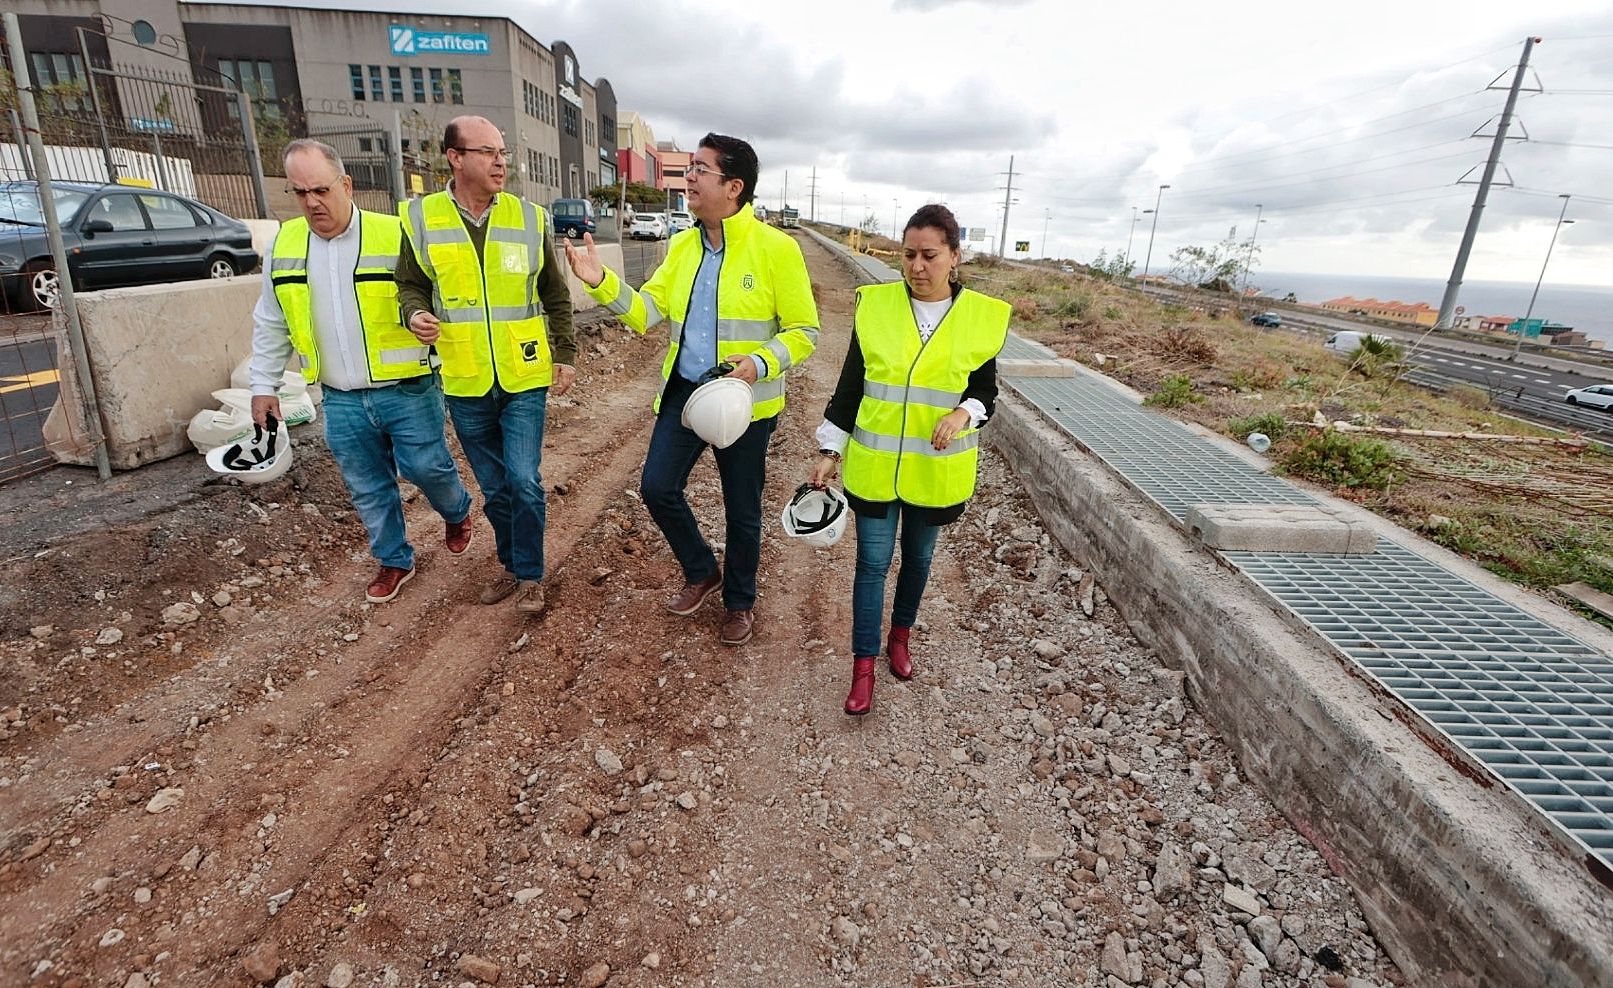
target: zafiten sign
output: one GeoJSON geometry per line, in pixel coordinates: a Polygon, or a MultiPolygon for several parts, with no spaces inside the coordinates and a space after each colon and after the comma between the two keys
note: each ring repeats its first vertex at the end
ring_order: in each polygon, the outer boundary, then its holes
{"type": "Polygon", "coordinates": [[[420,31],[408,26],[391,25],[389,29],[391,51],[394,55],[409,56],[420,54],[446,54],[491,55],[491,45],[487,35],[475,33],[437,32],[420,31]]]}

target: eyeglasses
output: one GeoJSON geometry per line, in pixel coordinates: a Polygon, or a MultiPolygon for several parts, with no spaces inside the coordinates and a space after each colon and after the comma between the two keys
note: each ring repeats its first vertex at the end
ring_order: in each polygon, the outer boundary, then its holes
{"type": "Polygon", "coordinates": [[[500,158],[507,162],[511,159],[512,153],[509,149],[488,147],[456,147],[450,149],[464,153],[478,153],[500,158]]]}
{"type": "Polygon", "coordinates": [[[685,172],[687,177],[701,177],[707,175],[714,175],[720,178],[727,178],[725,174],[701,162],[695,162],[688,167],[685,172]]]}
{"type": "Polygon", "coordinates": [[[331,191],[332,186],[322,186],[310,188],[301,188],[293,186],[287,186],[284,192],[300,200],[310,197],[318,199],[324,199],[331,191]]]}

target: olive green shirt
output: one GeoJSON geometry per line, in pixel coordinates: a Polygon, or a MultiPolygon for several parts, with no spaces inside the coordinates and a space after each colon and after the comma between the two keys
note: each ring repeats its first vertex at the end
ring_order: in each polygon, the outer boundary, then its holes
{"type": "MultiPolygon", "coordinates": [[[[575,366],[578,354],[573,325],[573,314],[569,289],[555,248],[551,229],[545,226],[542,248],[543,263],[537,279],[537,289],[547,321],[547,332],[554,363],[575,366]]],[[[406,235],[395,272],[400,311],[405,327],[416,312],[435,312],[432,305],[433,287],[431,279],[420,265],[410,241],[406,235]]],[[[486,215],[492,211],[491,203],[482,217],[473,217],[456,201],[479,260],[483,254],[486,232],[486,215]]]]}

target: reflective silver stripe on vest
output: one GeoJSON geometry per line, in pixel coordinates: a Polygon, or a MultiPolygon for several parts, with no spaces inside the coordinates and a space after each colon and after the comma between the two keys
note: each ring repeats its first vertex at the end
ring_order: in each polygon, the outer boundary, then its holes
{"type": "Polygon", "coordinates": [[[533,302],[523,306],[494,306],[489,310],[493,321],[518,321],[542,316],[544,312],[541,303],[533,302]]]}
{"type": "Polygon", "coordinates": [[[752,385],[752,399],[754,405],[784,397],[785,392],[785,382],[781,377],[765,381],[759,381],[752,385]]]}
{"type": "MultiPolygon", "coordinates": [[[[661,321],[665,317],[649,293],[639,292],[646,309],[646,326],[653,325],[661,321]]],[[[675,328],[674,335],[679,331],[675,328]]],[[[681,323],[678,328],[681,329],[681,323]]]]}
{"type": "Polygon", "coordinates": [[[786,345],[776,337],[762,347],[767,354],[776,372],[782,372],[793,365],[793,356],[786,345]]]}
{"type": "Polygon", "coordinates": [[[271,272],[287,270],[307,270],[307,257],[273,257],[270,268],[271,272]]]}
{"type": "MultiPolygon", "coordinates": [[[[536,274],[540,269],[540,254],[542,242],[542,229],[539,224],[536,205],[528,200],[520,199],[525,220],[529,259],[528,271],[536,274]]],[[[529,296],[532,290],[529,286],[529,296]]]]}
{"type": "Polygon", "coordinates": [[[416,347],[412,348],[406,348],[382,350],[379,356],[382,364],[414,364],[426,362],[429,352],[429,347],[416,347]]]}
{"type": "Polygon", "coordinates": [[[861,427],[856,427],[852,436],[853,441],[867,448],[879,452],[902,454],[917,454],[935,457],[955,455],[976,449],[979,442],[979,432],[973,432],[954,438],[945,450],[935,450],[927,438],[888,436],[871,432],[861,427]]]}
{"type": "Polygon", "coordinates": [[[880,400],[895,403],[909,403],[930,406],[952,410],[957,408],[963,397],[961,393],[944,391],[937,389],[915,386],[904,387],[885,384],[864,379],[864,396],[880,400]]]}
{"type": "Polygon", "coordinates": [[[397,259],[396,255],[361,255],[358,259],[356,269],[382,269],[394,272],[397,259]]]}
{"type": "Polygon", "coordinates": [[[505,227],[492,227],[487,231],[485,241],[525,244],[529,241],[527,231],[505,227]]]}
{"type": "Polygon", "coordinates": [[[470,234],[462,228],[442,228],[444,229],[426,230],[423,236],[423,243],[427,245],[449,243],[471,243],[470,234]]]}
{"type": "Polygon", "coordinates": [[[486,308],[478,306],[459,308],[448,308],[440,313],[440,321],[454,323],[481,323],[485,322],[487,314],[486,308]]]}
{"type": "Polygon", "coordinates": [[[717,337],[719,341],[746,342],[762,342],[771,339],[778,330],[777,319],[762,320],[727,318],[719,317],[717,321],[717,337]]]}
{"type": "Polygon", "coordinates": [[[408,220],[411,242],[418,264],[431,282],[435,285],[436,279],[435,269],[430,259],[426,239],[423,198],[417,198],[410,202],[408,208],[408,220]]]}
{"type": "Polygon", "coordinates": [[[630,297],[631,291],[624,280],[618,277],[616,294],[604,305],[614,314],[623,315],[630,311],[631,305],[630,297]]]}

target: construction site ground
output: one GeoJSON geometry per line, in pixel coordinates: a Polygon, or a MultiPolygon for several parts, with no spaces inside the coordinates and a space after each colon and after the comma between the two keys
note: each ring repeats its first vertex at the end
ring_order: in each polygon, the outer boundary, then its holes
{"type": "MultiPolygon", "coordinates": [[[[824,552],[765,529],[756,639],[739,649],[717,644],[718,603],[684,619],[663,610],[682,574],[636,495],[664,336],[638,337],[599,317],[588,321],[577,391],[551,403],[545,455],[551,607],[537,619],[475,599],[497,568],[485,520],[462,558],[443,549],[441,521],[418,496],[407,507],[420,572],[392,604],[362,603],[374,565],[317,425],[299,431],[291,477],[261,488],[206,483],[200,458],[184,457],[99,485],[85,472],[60,470],[6,489],[0,577],[0,985],[193,985],[976,986],[1021,985],[1364,988],[1403,981],[1364,923],[1349,889],[1253,786],[1184,694],[1181,679],[1134,639],[1084,567],[1051,540],[1007,463],[986,452],[978,497],[942,538],[915,639],[918,678],[903,685],[881,670],[872,716],[845,717],[854,536],[824,552]]],[[[803,237],[824,324],[818,354],[797,369],[769,465],[769,522],[811,466],[812,436],[848,345],[853,284],[839,262],[803,237]]],[[[721,490],[709,456],[695,471],[688,494],[710,538],[721,539],[721,490]]]]}

